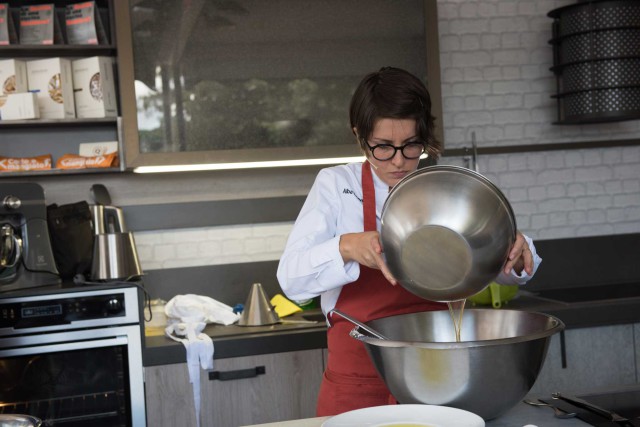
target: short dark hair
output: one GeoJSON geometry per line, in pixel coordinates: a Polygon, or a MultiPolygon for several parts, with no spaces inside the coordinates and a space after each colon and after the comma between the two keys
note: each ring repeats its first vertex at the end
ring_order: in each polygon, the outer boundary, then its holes
{"type": "Polygon", "coordinates": [[[434,118],[431,114],[431,102],[429,92],[421,80],[409,72],[402,69],[391,67],[383,67],[379,71],[371,73],[365,76],[357,87],[351,100],[350,109],[350,119],[351,129],[355,129],[357,138],[363,152],[367,152],[366,140],[371,136],[376,121],[381,118],[404,119],[416,119],[417,134],[424,143],[426,151],[430,157],[437,159],[441,151],[441,145],[434,135],[434,118]]]}

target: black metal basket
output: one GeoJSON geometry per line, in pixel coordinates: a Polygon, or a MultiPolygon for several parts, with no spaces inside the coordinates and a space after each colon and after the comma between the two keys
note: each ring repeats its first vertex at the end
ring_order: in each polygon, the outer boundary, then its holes
{"type": "Polygon", "coordinates": [[[565,66],[563,70],[563,77],[561,81],[560,92],[564,94],[587,90],[591,90],[640,86],[640,58],[628,58],[626,59],[615,59],[576,63],[565,66]]]}
{"type": "Polygon", "coordinates": [[[576,34],[563,38],[561,42],[556,49],[559,49],[559,58],[560,65],[564,65],[579,62],[615,58],[633,57],[638,55],[638,48],[640,45],[640,27],[591,32],[576,34]]]}
{"type": "Polygon", "coordinates": [[[640,86],[636,87],[600,89],[565,94],[557,98],[560,108],[559,123],[568,124],[591,123],[631,120],[640,118],[640,86]]]}
{"type": "Polygon", "coordinates": [[[562,37],[573,34],[595,31],[605,29],[627,27],[635,27],[640,25],[640,2],[633,0],[597,0],[583,1],[556,9],[548,13],[548,16],[557,20],[558,26],[558,33],[553,37],[562,37]]]}
{"type": "Polygon", "coordinates": [[[586,0],[578,3],[553,10],[547,15],[554,19],[552,44],[554,49],[554,66],[550,69],[556,74],[557,84],[557,94],[553,96],[558,102],[558,123],[566,124],[602,122],[640,119],[640,0],[586,0]]]}

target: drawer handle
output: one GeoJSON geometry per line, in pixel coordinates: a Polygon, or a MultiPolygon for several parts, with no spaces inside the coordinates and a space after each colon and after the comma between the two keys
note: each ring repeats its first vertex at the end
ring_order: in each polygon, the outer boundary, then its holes
{"type": "Polygon", "coordinates": [[[209,380],[216,380],[225,381],[241,379],[252,378],[266,373],[265,366],[257,366],[253,368],[230,371],[215,371],[209,372],[209,380]]]}

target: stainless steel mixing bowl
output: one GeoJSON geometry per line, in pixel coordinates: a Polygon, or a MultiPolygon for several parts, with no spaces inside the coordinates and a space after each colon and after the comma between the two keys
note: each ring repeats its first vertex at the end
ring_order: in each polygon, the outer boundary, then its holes
{"type": "Polygon", "coordinates": [[[38,418],[29,415],[23,414],[0,414],[0,427],[40,427],[43,421],[38,418]]]}
{"type": "Polygon", "coordinates": [[[478,173],[462,167],[441,165],[420,169],[407,176],[392,189],[384,205],[381,220],[381,241],[389,268],[405,289],[423,298],[435,301],[452,301],[466,298],[479,292],[495,279],[505,264],[509,251],[515,240],[517,227],[512,209],[504,194],[490,181],[478,173]]]}
{"type": "Polygon", "coordinates": [[[389,339],[384,341],[367,335],[356,326],[349,335],[364,343],[367,351],[377,370],[393,395],[401,403],[417,403],[450,406],[476,413],[486,420],[495,418],[514,406],[526,395],[533,385],[542,367],[547,352],[550,336],[564,329],[564,324],[558,319],[550,315],[512,310],[472,309],[463,311],[461,342],[456,342],[453,323],[449,311],[431,311],[387,317],[365,323],[389,339]]]}

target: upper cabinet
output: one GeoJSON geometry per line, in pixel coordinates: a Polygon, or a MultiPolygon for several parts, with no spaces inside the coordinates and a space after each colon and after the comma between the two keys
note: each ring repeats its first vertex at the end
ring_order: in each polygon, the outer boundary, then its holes
{"type": "Polygon", "coordinates": [[[6,120],[11,112],[6,111],[0,122],[0,177],[12,176],[117,171],[124,170],[120,94],[123,89],[118,80],[118,43],[115,26],[115,7],[123,2],[112,0],[97,0],[93,2],[84,2],[80,0],[28,1],[9,0],[4,2],[6,12],[4,21],[13,23],[12,28],[5,27],[11,40],[0,42],[0,60],[4,67],[0,104],[8,105],[8,93],[29,91],[45,98],[46,106],[40,105],[38,118],[6,120]],[[96,150],[96,146],[102,147],[115,146],[119,157],[118,161],[109,161],[106,168],[74,169],[85,160],[71,158],[63,170],[55,165],[65,155],[79,155],[81,143],[84,150],[96,150]],[[51,170],[29,170],[29,164],[40,166],[39,160],[51,158],[51,170]],[[95,105],[109,105],[109,112],[102,114],[92,109],[95,105]],[[74,62],[97,57],[102,59],[90,63],[74,66],[74,62]],[[16,66],[25,68],[22,76],[18,68],[14,74],[5,67],[16,66]],[[53,38],[47,35],[49,25],[53,25],[53,38]],[[21,162],[25,170],[15,171],[21,162]],[[45,115],[42,108],[50,108],[45,115]],[[86,100],[77,96],[87,96],[86,100]]]}
{"type": "MultiPolygon", "coordinates": [[[[0,159],[51,156],[53,167],[50,171],[2,172],[0,176],[61,174],[114,171],[150,166],[292,160],[350,156],[359,154],[349,127],[348,104],[356,85],[365,74],[385,66],[402,67],[422,77],[431,91],[434,117],[442,118],[436,0],[201,0],[179,1],[144,0],[95,0],[103,32],[96,44],[69,43],[65,13],[67,6],[86,3],[80,0],[0,0],[0,4],[7,4],[18,31],[20,7],[54,4],[58,30],[52,44],[0,44],[0,60],[11,59],[26,61],[59,58],[70,60],[103,56],[113,60],[117,115],[104,118],[74,117],[0,121],[0,159]],[[116,143],[120,164],[106,169],[56,170],[56,161],[66,154],[79,154],[80,143],[116,143]]],[[[438,127],[438,136],[442,141],[442,129],[438,127]]]]}
{"type": "Polygon", "coordinates": [[[128,169],[140,166],[245,162],[350,156],[359,154],[349,127],[348,108],[352,93],[363,76],[384,66],[394,66],[404,68],[424,78],[431,92],[434,116],[441,117],[441,107],[436,0],[326,0],[198,0],[169,2],[158,0],[130,0],[128,10],[117,9],[117,39],[130,38],[131,42],[118,47],[122,82],[131,80],[134,84],[121,94],[128,169]]]}

